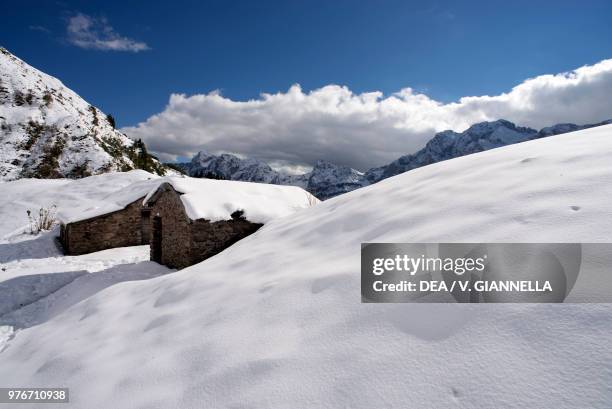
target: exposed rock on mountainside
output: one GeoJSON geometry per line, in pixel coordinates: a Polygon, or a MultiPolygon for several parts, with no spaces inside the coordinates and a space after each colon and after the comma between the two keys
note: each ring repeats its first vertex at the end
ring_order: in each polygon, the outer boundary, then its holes
{"type": "Polygon", "coordinates": [[[534,139],[550,136],[581,130],[595,127],[610,124],[612,124],[612,119],[598,123],[594,124],[580,125],[569,123],[558,124],[550,127],[546,127],[540,130],[534,139]]]}
{"type": "Polygon", "coordinates": [[[189,175],[193,177],[200,177],[218,179],[235,180],[278,184],[279,173],[273,170],[270,166],[263,162],[256,159],[243,159],[230,154],[213,155],[201,150],[189,163],[183,165],[189,175]]]}
{"type": "Polygon", "coordinates": [[[492,122],[484,122],[473,125],[465,131],[460,133],[449,130],[438,133],[428,142],[424,148],[413,154],[403,156],[391,163],[382,167],[370,169],[364,175],[368,183],[374,183],[386,178],[420,167],[441,161],[486,150],[529,140],[537,134],[536,130],[530,128],[518,127],[505,119],[492,122]]]}
{"type": "Polygon", "coordinates": [[[164,174],[164,167],[153,157],[147,153],[144,143],[132,140],[122,133],[114,129],[114,119],[88,103],[56,79],[32,67],[13,55],[4,48],[0,48],[0,180],[12,180],[24,177],[47,178],[76,178],[113,171],[124,171],[137,168],[160,174],[164,174]]]}
{"type": "Polygon", "coordinates": [[[361,182],[362,174],[354,169],[336,165],[323,161],[318,161],[310,172],[300,175],[288,175],[274,170],[266,163],[253,158],[243,159],[231,154],[214,155],[201,150],[190,163],[178,165],[185,173],[193,177],[246,181],[264,183],[299,186],[321,199],[326,199],[355,189],[362,186],[361,182]]]}
{"type": "Polygon", "coordinates": [[[363,174],[351,168],[332,164],[324,161],[318,161],[308,175],[308,182],[306,189],[315,196],[324,200],[356,189],[363,186],[363,174]]]}

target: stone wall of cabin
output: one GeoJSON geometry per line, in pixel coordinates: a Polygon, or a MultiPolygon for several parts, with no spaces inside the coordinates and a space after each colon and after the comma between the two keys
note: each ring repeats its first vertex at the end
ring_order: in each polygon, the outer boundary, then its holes
{"type": "MultiPolygon", "coordinates": [[[[227,221],[212,222],[202,219],[193,221],[188,218],[179,194],[169,185],[163,185],[157,193],[150,199],[151,220],[158,216],[161,220],[161,256],[160,263],[172,268],[181,269],[200,262],[220,252],[237,241],[255,232],[262,225],[252,223],[240,218],[227,221]]],[[[155,224],[154,222],[150,237],[151,247],[151,259],[155,261],[155,224]]]]}
{"type": "Polygon", "coordinates": [[[241,239],[257,231],[263,225],[252,223],[243,219],[237,219],[225,221],[210,222],[204,219],[200,219],[192,222],[191,226],[191,254],[190,265],[198,263],[222,251],[241,239]]]}
{"type": "MultiPolygon", "coordinates": [[[[183,268],[189,265],[190,255],[190,222],[186,214],[179,194],[169,186],[164,186],[162,191],[157,192],[155,202],[151,204],[151,221],[155,217],[161,217],[162,242],[161,245],[161,264],[165,265],[172,268],[183,268]]],[[[154,259],[152,242],[151,249],[151,259],[154,259]]],[[[151,243],[154,232],[151,230],[151,243]]]]}
{"type": "MultiPolygon", "coordinates": [[[[85,254],[112,248],[140,245],[151,242],[155,233],[151,228],[151,221],[156,217],[161,218],[161,256],[160,263],[173,268],[181,269],[200,262],[220,252],[241,239],[257,231],[263,225],[253,223],[241,218],[224,221],[213,222],[203,219],[191,221],[187,216],[179,194],[170,186],[166,185],[160,188],[150,208],[144,210],[147,216],[143,217],[142,197],[122,210],[61,226],[60,240],[66,254],[73,255],[85,254]]],[[[151,259],[153,259],[153,243],[151,249],[151,259]]]]}
{"type": "Polygon", "coordinates": [[[64,248],[65,253],[71,255],[80,255],[112,248],[138,245],[142,245],[141,221],[142,197],[122,210],[88,219],[63,225],[61,231],[60,240],[64,248]]]}

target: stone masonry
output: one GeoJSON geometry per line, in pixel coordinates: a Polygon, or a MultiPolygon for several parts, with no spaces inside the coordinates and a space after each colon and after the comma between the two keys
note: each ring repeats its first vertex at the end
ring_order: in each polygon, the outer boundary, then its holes
{"type": "Polygon", "coordinates": [[[151,210],[151,218],[159,217],[159,224],[153,223],[151,250],[151,259],[173,268],[181,269],[200,262],[220,252],[237,241],[253,233],[260,228],[261,224],[252,223],[244,219],[237,213],[233,220],[212,222],[205,219],[190,220],[186,213],[179,195],[170,185],[166,184],[160,187],[147,203],[151,210]],[[161,241],[156,245],[156,233],[161,241]],[[161,232],[154,229],[161,228],[161,232]]]}
{"type": "Polygon", "coordinates": [[[163,183],[143,207],[143,197],[131,203],[121,210],[61,226],[60,239],[66,254],[77,255],[118,247],[141,245],[150,243],[151,260],[170,267],[180,269],[200,262],[222,251],[239,240],[253,233],[263,225],[247,221],[239,211],[232,215],[232,220],[212,222],[206,219],[192,220],[188,217],[178,192],[169,183],[163,183]]]}
{"type": "MultiPolygon", "coordinates": [[[[149,200],[147,204],[151,209],[151,219],[160,218],[161,226],[161,232],[156,233],[160,235],[161,243],[161,247],[156,248],[155,237],[156,232],[152,230],[151,259],[161,264],[174,268],[183,268],[190,265],[190,221],[186,213],[179,194],[168,184],[163,184],[149,200]],[[157,250],[161,250],[161,254],[157,254],[157,250]]],[[[155,223],[153,223],[153,229],[155,229],[155,223]]]]}
{"type": "Polygon", "coordinates": [[[226,221],[210,222],[204,219],[193,221],[191,225],[191,264],[196,264],[222,251],[236,242],[258,230],[263,225],[252,223],[239,217],[235,217],[234,219],[226,221]]]}
{"type": "Polygon", "coordinates": [[[131,203],[121,210],[84,220],[62,225],[60,233],[60,240],[66,254],[73,255],[79,255],[117,247],[134,246],[148,243],[148,236],[143,239],[142,230],[142,198],[131,203]]]}

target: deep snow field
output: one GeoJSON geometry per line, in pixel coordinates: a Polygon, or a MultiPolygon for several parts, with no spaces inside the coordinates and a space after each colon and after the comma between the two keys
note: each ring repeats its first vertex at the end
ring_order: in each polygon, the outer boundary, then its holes
{"type": "Polygon", "coordinates": [[[38,237],[23,235],[26,208],[35,204],[87,208],[114,189],[151,176],[140,172],[98,176],[78,181],[20,181],[0,184],[0,261],[7,271],[0,271],[0,311],[0,383],[4,386],[70,387],[71,404],[60,407],[95,408],[492,408],[610,408],[612,397],[612,306],[606,304],[542,305],[360,304],[360,242],[612,242],[612,129],[610,125],[495,149],[417,169],[275,220],[217,256],[175,273],[146,260],[146,247],[118,249],[77,257],[61,257],[54,247],[51,232],[38,237]],[[14,289],[15,298],[34,297],[28,288],[50,289],[41,279],[59,286],[50,296],[27,300],[24,307],[4,297],[14,289]]]}
{"type": "Polygon", "coordinates": [[[0,352],[4,349],[16,330],[33,326],[48,320],[73,305],[103,289],[119,282],[151,278],[171,271],[163,266],[150,262],[148,245],[108,250],[81,256],[63,256],[54,240],[59,233],[58,225],[52,231],[34,235],[28,234],[29,230],[26,209],[36,214],[41,207],[48,208],[53,204],[57,205],[59,217],[68,220],[79,214],[86,214],[98,208],[111,205],[105,199],[117,191],[134,190],[134,185],[151,186],[159,177],[143,171],[138,170],[119,174],[106,174],[78,180],[42,180],[24,179],[8,183],[0,183],[3,194],[0,198],[0,352]]]}

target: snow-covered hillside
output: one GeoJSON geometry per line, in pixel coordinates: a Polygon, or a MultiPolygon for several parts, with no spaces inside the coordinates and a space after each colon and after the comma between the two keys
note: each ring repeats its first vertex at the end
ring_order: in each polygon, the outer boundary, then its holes
{"type": "MultiPolygon", "coordinates": [[[[14,331],[0,356],[0,378],[6,386],[70,386],[71,407],[88,408],[248,407],[253,408],[446,408],[536,407],[541,408],[610,408],[612,376],[612,305],[510,305],[360,304],[360,242],[610,242],[612,238],[612,125],[522,143],[422,167],[341,196],[273,222],[211,259],[179,272],[144,281],[119,283],[86,297],[47,319],[14,331]]],[[[1,223],[22,213],[4,214],[1,223]]],[[[8,270],[21,268],[11,260],[8,270]]],[[[10,195],[16,185],[6,184],[10,195]]]]}
{"type": "Polygon", "coordinates": [[[21,177],[58,178],[64,177],[77,178],[95,174],[139,168],[149,169],[158,173],[163,173],[163,167],[148,155],[142,143],[136,144],[124,134],[114,129],[113,121],[97,108],[89,104],[58,80],[30,66],[0,46],[0,181],[17,179],[21,177]]]}

